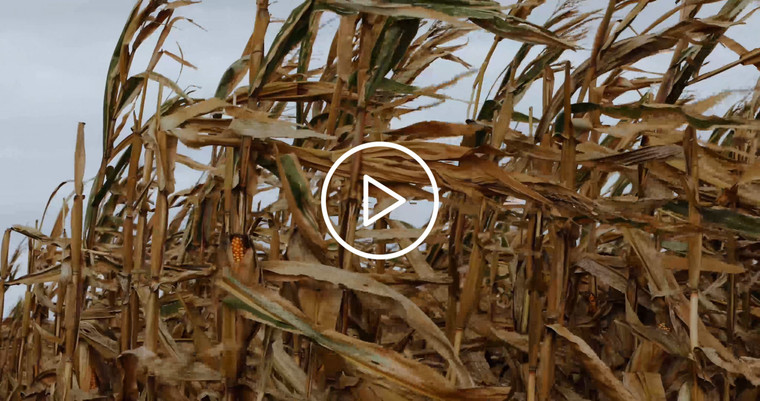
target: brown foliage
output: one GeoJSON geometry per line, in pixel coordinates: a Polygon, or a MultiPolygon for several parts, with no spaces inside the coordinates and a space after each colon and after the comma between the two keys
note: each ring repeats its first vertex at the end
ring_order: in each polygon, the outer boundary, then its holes
{"type": "MultiPolygon", "coordinates": [[[[223,74],[214,98],[195,99],[153,68],[163,55],[191,69],[194,65],[162,47],[186,1],[136,3],[113,54],[106,85],[102,160],[90,194],[83,200],[84,124],[77,133],[74,197],[61,209],[52,233],[18,225],[4,232],[0,288],[26,285],[25,299],[1,322],[2,399],[335,400],[500,400],[504,399],[699,400],[756,399],[760,382],[757,277],[760,201],[757,91],[720,117],[705,114],[724,94],[696,101],[683,95],[689,84],[722,77],[736,65],[756,64],[757,56],[726,36],[747,2],[727,1],[713,17],[695,18],[703,2],[681,4],[636,36],[620,35],[650,3],[611,1],[604,12],[580,13],[567,4],[542,26],[525,21],[536,6],[528,1],[505,9],[490,0],[412,1],[308,0],[292,11],[268,49],[264,42],[270,23],[267,0],[258,0],[253,33],[240,58],[223,74]],[[415,151],[430,165],[441,188],[441,211],[425,244],[401,258],[370,262],[341,249],[328,234],[319,204],[325,173],[349,147],[376,140],[394,141],[415,151]],[[391,130],[390,120],[425,109],[416,100],[450,101],[442,91],[462,76],[425,89],[411,85],[438,58],[470,67],[455,54],[472,30],[488,31],[495,39],[473,86],[472,119],[460,122],[426,121],[391,130]],[[496,46],[507,39],[523,42],[492,98],[481,102],[484,74],[496,46]],[[322,16],[338,14],[341,22],[324,65],[308,68],[322,16]],[[584,35],[595,18],[601,18],[589,60],[575,65],[554,62],[584,35]],[[636,77],[636,62],[664,51],[673,51],[672,62],[653,78],[636,77]],[[738,61],[705,73],[699,67],[719,43],[738,53],[738,61]],[[129,76],[135,51],[152,34],[159,39],[145,72],[129,76]],[[11,231],[27,238],[29,274],[17,276],[18,254],[9,252],[11,231]],[[529,86],[542,85],[541,116],[517,111],[529,86]],[[203,172],[192,188],[175,188],[176,163],[203,172]],[[621,95],[656,87],[633,104],[612,103],[621,95]],[[209,150],[208,165],[182,154],[187,147],[209,150]],[[277,201],[262,207],[258,200],[267,192],[277,201]],[[677,13],[681,19],[666,27],[667,16],[677,13]],[[286,107],[295,107],[295,121],[286,117],[286,107]],[[149,87],[159,94],[154,104],[147,95],[149,87]]],[[[357,229],[359,177],[369,174],[409,198],[430,200],[427,178],[414,162],[382,149],[369,149],[337,169],[327,208],[350,243],[371,253],[407,246],[421,231],[386,216],[370,229],[357,229]]]]}

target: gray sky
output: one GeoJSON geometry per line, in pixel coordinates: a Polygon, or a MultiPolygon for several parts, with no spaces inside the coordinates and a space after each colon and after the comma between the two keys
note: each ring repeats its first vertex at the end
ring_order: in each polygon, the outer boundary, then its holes
{"type": "MultiPolygon", "coordinates": [[[[111,1],[93,0],[35,1],[4,2],[0,16],[0,95],[0,136],[2,140],[0,147],[0,230],[15,224],[33,225],[40,217],[50,194],[58,184],[73,177],[73,156],[76,127],[79,121],[86,122],[86,177],[92,177],[97,171],[101,155],[102,105],[105,76],[112,51],[134,2],[127,0],[111,1]]],[[[211,96],[224,70],[239,57],[250,33],[256,2],[224,0],[187,7],[181,12],[206,28],[206,32],[188,23],[181,23],[167,42],[166,48],[179,55],[175,41],[180,42],[186,57],[199,68],[197,72],[186,68],[179,83],[184,86],[192,83],[201,87],[201,96],[211,96]]],[[[158,64],[161,71],[174,80],[178,71],[174,63],[165,58],[158,64]]],[[[61,195],[53,201],[45,223],[47,231],[61,206],[61,195]]],[[[6,295],[6,311],[13,306],[21,288],[17,287],[6,295]]],[[[146,65],[146,56],[135,61],[135,70],[146,65]]],[[[143,54],[150,54],[155,42],[144,45],[143,54]]],[[[13,248],[23,237],[14,233],[11,244],[13,248]]],[[[74,187],[68,184],[60,192],[67,196],[74,187]]]]}
{"type": "MultiPolygon", "coordinates": [[[[32,225],[40,216],[51,192],[61,182],[72,178],[74,143],[77,121],[86,121],[87,177],[94,176],[100,160],[103,87],[109,59],[126,18],[134,3],[128,0],[27,0],[4,3],[0,16],[0,139],[0,231],[14,224],[32,225]]],[[[255,11],[255,0],[210,1],[182,8],[178,12],[204,27],[205,31],[185,22],[180,22],[164,47],[178,55],[177,41],[181,45],[185,58],[198,67],[197,71],[185,69],[179,81],[180,86],[198,85],[196,96],[211,97],[224,70],[238,58],[252,30],[255,11]]],[[[728,89],[747,90],[754,86],[759,74],[753,66],[736,68],[722,79],[710,80],[691,89],[700,98],[728,89]]],[[[466,117],[466,104],[449,100],[441,106],[405,116],[403,120],[394,122],[395,127],[423,120],[463,121],[466,117]]],[[[492,43],[492,35],[478,32],[468,36],[469,45],[457,54],[477,68],[492,43]]],[[[499,45],[486,75],[486,89],[490,87],[520,44],[505,40],[499,45]]],[[[424,86],[450,78],[465,71],[461,66],[440,59],[415,84],[424,86]]],[[[322,20],[325,30],[318,38],[314,54],[315,64],[324,59],[338,21],[333,14],[325,13],[322,20]]],[[[751,27],[760,21],[756,15],[743,26],[732,28],[729,36],[750,50],[759,46],[751,40],[757,35],[751,27]]],[[[674,5],[673,0],[661,0],[645,10],[645,15],[634,26],[638,31],[674,5]]],[[[710,59],[707,69],[715,68],[738,58],[732,51],[719,47],[710,59]]],[[[283,20],[299,0],[272,1],[273,20],[283,20]]],[[[469,98],[473,75],[446,91],[450,96],[464,100],[469,98]]],[[[527,112],[528,106],[534,106],[538,114],[540,98],[538,87],[533,87],[517,107],[518,111],[527,112]]],[[[670,53],[665,53],[638,64],[643,69],[661,71],[670,59],[670,53]]],[[[174,80],[178,75],[177,64],[165,57],[159,64],[158,70],[174,80]]],[[[551,2],[536,10],[530,19],[542,24],[556,6],[551,2]]],[[[178,190],[193,182],[197,176],[178,167],[178,190]]],[[[133,74],[145,65],[153,43],[142,46],[143,57],[134,61],[133,74]]],[[[61,195],[53,201],[44,229],[48,230],[61,204],[61,195]]],[[[603,8],[605,2],[594,0],[583,3],[582,9],[603,8]]],[[[14,306],[20,287],[7,295],[6,309],[14,306]]],[[[566,56],[577,63],[585,58],[586,50],[566,56]]],[[[720,5],[709,5],[699,16],[711,16],[720,5]]],[[[580,44],[590,48],[596,25],[592,24],[591,35],[580,44]]],[[[270,41],[281,24],[272,24],[269,37],[270,41]]],[[[73,188],[68,184],[60,193],[68,195],[73,188]]],[[[13,235],[12,247],[19,243],[21,236],[13,235]]],[[[738,92],[727,103],[734,101],[747,92],[738,92]]],[[[660,26],[671,26],[677,16],[660,26]]]]}

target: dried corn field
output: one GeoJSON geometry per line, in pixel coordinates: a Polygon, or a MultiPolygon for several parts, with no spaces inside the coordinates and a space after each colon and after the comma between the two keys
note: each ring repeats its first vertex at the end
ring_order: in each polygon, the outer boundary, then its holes
{"type": "Polygon", "coordinates": [[[61,207],[50,201],[45,211],[54,222],[52,230],[18,224],[4,231],[1,256],[2,312],[9,287],[25,288],[23,299],[0,319],[1,399],[236,400],[760,400],[760,160],[760,88],[700,95],[689,89],[701,82],[726,82],[742,66],[760,67],[760,50],[741,45],[732,34],[756,9],[743,0],[670,2],[665,13],[641,20],[653,1],[609,1],[588,12],[575,2],[560,3],[546,21],[528,23],[541,0],[507,5],[488,0],[305,0],[280,22],[270,14],[268,0],[258,0],[247,44],[220,79],[214,97],[200,98],[156,70],[160,60],[193,69],[192,61],[167,47],[178,25],[195,23],[182,15],[194,2],[146,0],[135,4],[112,53],[105,86],[102,133],[87,130],[82,122],[74,133],[73,181],[54,190],[72,191],[61,207]],[[433,199],[425,176],[410,159],[372,148],[338,168],[327,200],[320,196],[327,172],[341,153],[371,141],[395,142],[414,151],[430,166],[440,189],[440,210],[424,243],[404,256],[387,260],[361,259],[337,244],[326,228],[329,222],[358,249],[379,254],[407,247],[421,229],[387,216],[360,230],[361,175],[377,177],[407,198],[429,203],[433,199]],[[474,67],[458,56],[474,31],[489,35],[493,45],[474,67]],[[405,122],[444,102],[460,109],[461,121],[405,122]],[[422,87],[417,81],[440,58],[461,70],[422,87]],[[197,170],[198,182],[186,188],[177,186],[175,167],[197,170]],[[103,153],[85,155],[84,137],[102,135],[103,153]],[[317,36],[330,44],[324,61],[316,64],[312,54],[317,36]],[[492,55],[506,41],[520,44],[507,60],[492,55]],[[472,92],[454,97],[447,90],[467,78],[472,92]],[[524,97],[532,87],[541,95],[540,107],[526,107],[524,97]],[[718,48],[731,50],[732,59],[706,62],[718,48]],[[90,188],[84,163],[99,166],[90,188]],[[338,28],[325,34],[323,21],[336,19],[338,28]],[[485,79],[488,70],[503,70],[495,83],[485,79]],[[569,54],[586,54],[581,62],[564,62],[569,54]],[[331,218],[325,219],[319,202],[325,201],[331,218]],[[201,151],[210,162],[191,157],[201,151]],[[719,116],[712,111],[730,101],[719,116]],[[259,202],[265,192],[273,202],[259,202]]]}

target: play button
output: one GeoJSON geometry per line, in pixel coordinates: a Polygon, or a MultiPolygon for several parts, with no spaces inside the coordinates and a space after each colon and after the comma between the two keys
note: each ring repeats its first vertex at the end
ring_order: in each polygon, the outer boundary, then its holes
{"type": "MultiPolygon", "coordinates": [[[[422,244],[434,228],[439,208],[439,190],[432,171],[422,158],[408,148],[393,142],[378,141],[366,143],[350,149],[341,155],[334,163],[328,171],[322,185],[320,201],[323,219],[328,230],[333,239],[344,248],[356,255],[369,259],[377,259],[386,260],[400,257],[417,248],[422,244]],[[331,180],[338,168],[350,157],[363,150],[371,148],[389,148],[401,152],[419,164],[430,182],[429,186],[432,190],[432,209],[427,224],[419,237],[409,245],[394,252],[379,254],[366,252],[361,250],[341,237],[330,217],[327,203],[330,193],[329,188],[331,180]]],[[[408,185],[407,180],[399,179],[395,181],[387,176],[385,184],[367,174],[363,174],[362,209],[361,217],[363,230],[374,232],[379,235],[378,238],[384,235],[376,230],[366,230],[383,218],[388,219],[391,212],[398,209],[402,206],[410,204],[409,200],[400,195],[386,185],[388,181],[408,185]],[[371,208],[369,200],[372,196],[376,199],[375,208],[371,208]],[[386,198],[390,198],[396,202],[387,207],[386,198]],[[382,207],[382,210],[373,210],[378,207],[382,207]],[[379,199],[377,195],[382,195],[379,199]]],[[[421,214],[413,211],[414,217],[427,218],[427,213],[421,214]]],[[[403,207],[398,213],[402,218],[405,213],[403,207]]],[[[423,191],[426,186],[416,186],[423,191]]]]}
{"type": "Polygon", "coordinates": [[[406,203],[406,199],[401,196],[394,191],[368,175],[364,175],[363,180],[363,226],[368,227],[375,223],[378,220],[406,203]],[[374,216],[370,217],[369,206],[369,188],[371,184],[396,200],[394,204],[375,214],[374,216]]]}

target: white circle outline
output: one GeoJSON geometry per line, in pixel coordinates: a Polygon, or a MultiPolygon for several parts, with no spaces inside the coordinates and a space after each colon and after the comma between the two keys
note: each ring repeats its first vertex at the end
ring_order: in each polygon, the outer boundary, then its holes
{"type": "Polygon", "coordinates": [[[376,141],[362,144],[349,150],[338,158],[327,173],[323,182],[320,200],[323,218],[330,233],[340,245],[355,255],[369,259],[378,260],[387,260],[402,256],[416,248],[421,244],[431,232],[434,227],[439,209],[439,188],[429,167],[420,156],[404,146],[392,142],[376,141]],[[418,239],[408,246],[398,251],[386,254],[374,254],[365,252],[355,248],[349,244],[338,234],[329,218],[326,200],[327,202],[329,184],[337,168],[348,158],[357,152],[370,148],[376,147],[382,147],[391,148],[400,151],[413,158],[423,169],[431,182],[433,191],[433,208],[430,221],[422,234],[418,239]]]}

